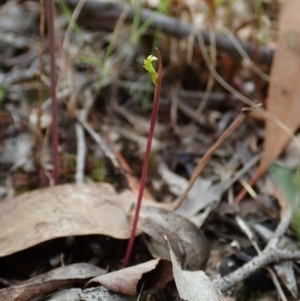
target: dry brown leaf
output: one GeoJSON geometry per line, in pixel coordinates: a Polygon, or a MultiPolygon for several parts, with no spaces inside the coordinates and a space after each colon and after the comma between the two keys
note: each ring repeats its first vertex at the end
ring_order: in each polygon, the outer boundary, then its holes
{"type": "MultiPolygon", "coordinates": [[[[205,265],[208,258],[210,249],[207,240],[194,224],[183,217],[173,212],[171,212],[162,208],[152,207],[142,207],[138,224],[138,228],[151,237],[154,241],[154,245],[156,248],[158,243],[164,250],[164,254],[169,252],[167,243],[163,236],[167,237],[177,257],[182,259],[189,270],[195,270],[202,269],[205,265]]],[[[153,242],[150,246],[153,255],[158,251],[153,249],[153,242]]]]}
{"type": "Polygon", "coordinates": [[[131,227],[128,222],[127,215],[131,209],[136,200],[136,196],[130,191],[125,191],[121,194],[117,194],[112,186],[106,183],[90,183],[88,184],[69,184],[42,189],[23,194],[13,199],[7,200],[0,202],[0,256],[5,256],[54,238],[76,235],[101,234],[121,239],[127,239],[130,234],[131,227]]]}
{"type": "MultiPolygon", "coordinates": [[[[27,193],[25,193],[13,199],[0,201],[0,258],[25,249],[45,241],[60,237],[83,235],[98,234],[110,236],[119,239],[128,239],[130,236],[131,226],[127,219],[128,215],[134,206],[137,196],[132,192],[127,190],[118,195],[110,183],[90,183],[86,184],[69,184],[40,189],[27,193]]],[[[158,204],[143,198],[143,205],[160,206],[172,210],[173,204],[158,204]]]]}
{"type": "MultiPolygon", "coordinates": [[[[274,268],[278,276],[282,283],[286,288],[292,295],[296,301],[298,294],[297,279],[294,271],[293,262],[291,261],[284,261],[274,265],[274,268]]],[[[274,236],[274,231],[263,225],[259,223],[251,224],[253,228],[265,242],[270,241],[274,236]]],[[[287,236],[282,236],[279,240],[276,247],[283,250],[287,250],[293,252],[299,249],[297,243],[287,236]]],[[[282,194],[281,196],[282,200],[283,198],[282,194]]]]}
{"type": "MultiPolygon", "coordinates": [[[[299,111],[300,113],[300,87],[299,83],[300,61],[300,20],[299,16],[300,6],[300,1],[296,0],[290,0],[285,2],[280,21],[280,24],[278,45],[274,59],[271,74],[271,79],[269,89],[269,93],[267,101],[267,112],[282,122],[293,133],[300,125],[299,111]]],[[[260,165],[261,172],[264,173],[269,166],[281,153],[291,137],[279,126],[270,118],[266,118],[266,136],[263,156],[260,165]]]]}
{"type": "Polygon", "coordinates": [[[196,301],[225,301],[225,300],[220,291],[214,287],[211,281],[207,275],[202,271],[186,271],[182,270],[176,258],[174,253],[169,243],[170,256],[171,256],[174,278],[179,295],[181,300],[196,301]]]}
{"type": "Polygon", "coordinates": [[[123,294],[130,295],[136,295],[140,293],[142,289],[145,290],[155,287],[159,289],[163,289],[169,282],[173,280],[172,265],[169,260],[161,259],[155,259],[150,261],[134,266],[102,275],[90,280],[87,285],[95,285],[96,283],[102,285],[112,291],[123,294]]]}
{"type": "Polygon", "coordinates": [[[51,271],[47,273],[40,275],[29,280],[20,285],[15,286],[6,288],[0,290],[0,300],[11,301],[25,301],[30,300],[36,297],[45,295],[50,293],[54,291],[76,283],[79,283],[83,281],[96,276],[96,275],[103,274],[105,271],[99,268],[89,264],[84,263],[80,263],[58,268],[51,271]]]}

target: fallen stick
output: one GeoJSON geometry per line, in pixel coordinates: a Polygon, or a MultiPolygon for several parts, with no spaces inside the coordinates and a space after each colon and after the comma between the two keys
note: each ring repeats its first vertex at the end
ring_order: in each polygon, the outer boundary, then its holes
{"type": "Polygon", "coordinates": [[[259,269],[271,264],[289,260],[300,260],[300,251],[293,252],[285,251],[278,249],[273,249],[273,248],[262,252],[261,254],[257,256],[252,260],[233,272],[223,277],[218,276],[212,280],[213,284],[217,288],[222,292],[226,291],[243,281],[259,269]]]}
{"type": "MultiPolygon", "coordinates": [[[[87,0],[78,18],[78,23],[93,30],[106,29],[112,30],[118,19],[126,8],[127,11],[126,22],[132,22],[136,13],[135,7],[118,2],[110,1],[103,1],[87,0]]],[[[149,9],[141,9],[139,17],[141,23],[149,22],[149,28],[154,30],[158,29],[168,35],[181,39],[187,39],[191,34],[193,29],[193,25],[182,22],[174,18],[154,11],[149,9]]],[[[261,64],[271,65],[274,53],[274,50],[268,47],[256,47],[256,45],[246,41],[239,41],[242,48],[248,55],[254,61],[261,64]]],[[[237,58],[241,58],[241,54],[236,47],[235,43],[227,36],[217,33],[215,34],[216,40],[215,40],[217,50],[224,51],[229,53],[237,58]]],[[[209,31],[205,29],[201,31],[205,45],[210,45],[209,31]]],[[[74,9],[77,4],[78,0],[67,0],[68,5],[74,9]]]]}

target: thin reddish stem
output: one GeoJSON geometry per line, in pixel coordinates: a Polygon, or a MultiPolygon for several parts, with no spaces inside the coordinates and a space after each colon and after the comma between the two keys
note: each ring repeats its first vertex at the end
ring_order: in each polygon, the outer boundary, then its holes
{"type": "Polygon", "coordinates": [[[57,119],[58,113],[58,109],[56,93],[56,83],[57,79],[56,79],[55,56],[55,29],[54,25],[55,9],[54,0],[46,1],[47,5],[47,9],[48,33],[49,46],[50,66],[50,80],[51,78],[50,88],[52,104],[52,149],[53,171],[53,176],[55,186],[59,183],[59,164],[58,141],[58,124],[57,119]]]}
{"type": "Polygon", "coordinates": [[[123,264],[123,268],[128,266],[132,251],[135,239],[137,226],[142,200],[143,195],[145,187],[148,169],[150,157],[151,147],[154,134],[156,120],[157,118],[161,91],[162,81],[162,62],[160,53],[157,47],[156,49],[158,60],[158,76],[157,83],[155,89],[154,99],[152,112],[150,125],[146,149],[141,178],[138,196],[131,232],[126,252],[123,264]]]}
{"type": "Polygon", "coordinates": [[[46,186],[45,181],[44,172],[42,162],[42,143],[43,141],[41,125],[42,107],[43,98],[44,92],[44,84],[42,79],[43,75],[43,57],[45,38],[44,40],[45,34],[45,0],[40,0],[40,32],[39,55],[39,80],[40,80],[38,92],[38,122],[36,134],[37,144],[37,157],[38,173],[39,177],[40,187],[46,186]]]}

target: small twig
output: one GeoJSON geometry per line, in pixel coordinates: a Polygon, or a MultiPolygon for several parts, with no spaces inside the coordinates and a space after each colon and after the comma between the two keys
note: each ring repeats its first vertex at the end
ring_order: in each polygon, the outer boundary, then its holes
{"type": "Polygon", "coordinates": [[[225,28],[223,28],[223,31],[228,38],[233,42],[236,48],[239,52],[243,58],[245,62],[249,63],[250,67],[252,70],[254,72],[263,79],[268,82],[270,78],[270,76],[265,73],[259,68],[257,66],[251,59],[241,45],[240,42],[229,29],[225,28]]]}
{"type": "Polygon", "coordinates": [[[86,150],[85,135],[83,127],[79,122],[76,122],[75,127],[76,134],[77,140],[77,148],[76,163],[76,167],[75,182],[78,184],[83,183],[84,179],[84,172],[85,164],[86,150]]]}
{"type": "MultiPolygon", "coordinates": [[[[191,124],[194,124],[195,120],[199,120],[198,119],[202,113],[209,99],[209,96],[212,91],[215,79],[212,73],[210,72],[205,91],[205,93],[202,98],[197,109],[194,114],[191,124]]],[[[210,59],[209,63],[212,64],[212,68],[215,68],[216,64],[217,53],[216,46],[216,41],[215,32],[209,29],[208,28],[208,32],[211,58],[210,59]]],[[[192,49],[194,48],[194,41],[196,38],[197,33],[198,29],[197,26],[194,26],[190,36],[191,40],[192,38],[193,43],[189,43],[192,47],[189,46],[190,50],[190,53],[192,53],[192,49]]],[[[193,8],[192,6],[188,4],[187,6],[189,10],[192,20],[192,24],[197,24],[197,21],[193,13],[193,8]]],[[[204,43],[203,39],[198,39],[200,43],[202,42],[204,43]]],[[[191,62],[192,58],[190,54],[190,60],[191,62]]],[[[201,46],[205,47],[205,44],[201,46]]],[[[209,25],[208,23],[208,27],[210,27],[209,25]]]]}
{"type": "Polygon", "coordinates": [[[252,159],[233,175],[233,177],[228,180],[222,188],[223,193],[224,192],[228,189],[240,178],[252,167],[260,160],[261,156],[261,154],[259,154],[252,158],[252,159]]]}
{"type": "MultiPolygon", "coordinates": [[[[85,160],[86,156],[86,151],[85,134],[84,129],[82,125],[78,120],[75,125],[76,134],[77,138],[77,149],[76,166],[76,170],[75,179],[76,183],[83,183],[84,179],[85,160]]],[[[85,90],[84,92],[85,98],[84,107],[83,109],[79,111],[78,115],[82,120],[86,120],[88,113],[94,102],[94,99],[91,94],[90,90],[85,90]]]]}
{"type": "MultiPolygon", "coordinates": [[[[271,249],[275,249],[277,248],[277,244],[280,238],[284,235],[288,228],[290,224],[292,217],[293,213],[293,209],[292,206],[288,205],[286,209],[285,213],[277,227],[273,236],[269,242],[268,243],[264,250],[264,252],[266,252],[271,249]]],[[[271,274],[273,282],[276,287],[278,292],[279,292],[280,296],[283,301],[287,301],[287,298],[286,298],[284,293],[277,278],[274,270],[270,268],[268,268],[268,270],[271,274]]]]}
{"type": "Polygon", "coordinates": [[[273,235],[273,236],[265,248],[265,250],[272,248],[275,248],[279,239],[280,238],[284,235],[290,225],[293,214],[293,208],[292,206],[288,204],[284,214],[279,223],[273,235]]]}
{"type": "Polygon", "coordinates": [[[257,104],[251,100],[241,93],[235,89],[230,85],[220,76],[215,68],[211,62],[206,48],[205,45],[203,37],[201,34],[198,34],[197,37],[202,54],[206,64],[209,70],[216,80],[220,84],[227,90],[243,102],[251,107],[255,106],[257,104]]]}
{"type": "MultiPolygon", "coordinates": [[[[250,187],[255,184],[255,183],[262,175],[260,169],[257,169],[257,170],[253,176],[250,180],[249,183],[247,183],[250,187]]],[[[234,201],[236,204],[237,202],[237,204],[241,202],[248,192],[246,189],[247,188],[243,188],[240,192],[236,197],[234,201]]]]}
{"type": "Polygon", "coordinates": [[[79,0],[75,8],[71,18],[68,25],[63,42],[62,46],[63,50],[64,50],[68,49],[70,41],[71,34],[74,26],[76,23],[78,17],[86,1],[87,0],[79,0]]]}
{"type": "Polygon", "coordinates": [[[178,208],[187,196],[193,186],[198,178],[198,177],[214,153],[217,148],[227,139],[246,118],[246,113],[242,113],[238,115],[238,116],[232,123],[209,149],[205,154],[199,161],[196,167],[188,185],[188,186],[182,195],[176,202],[176,208],[178,208]]]}
{"type": "MultiPolygon", "coordinates": [[[[235,218],[237,223],[243,232],[244,232],[259,255],[263,253],[262,252],[253,233],[250,228],[244,220],[238,215],[237,214],[235,218]]],[[[273,283],[274,284],[279,295],[283,301],[287,301],[286,297],[279,282],[277,278],[277,276],[273,269],[270,267],[266,267],[266,268],[271,276],[273,283]]],[[[229,198],[229,202],[232,206],[234,204],[233,199],[232,188],[229,192],[231,196],[231,198],[229,198]]]]}
{"type": "MultiPolygon", "coordinates": [[[[207,82],[205,93],[202,98],[197,109],[194,114],[194,117],[192,121],[192,125],[193,123],[195,122],[193,121],[198,119],[202,113],[209,99],[209,96],[213,88],[214,82],[215,84],[215,79],[212,73],[210,72],[208,81],[207,82]]],[[[211,57],[208,64],[212,64],[211,68],[215,68],[216,64],[216,60],[217,54],[215,42],[215,33],[211,30],[209,30],[210,44],[210,49],[211,57]]],[[[196,23],[196,20],[193,21],[196,23]]],[[[203,40],[199,40],[200,42],[203,40]]]]}
{"type": "MultiPolygon", "coordinates": [[[[265,248],[263,252],[261,252],[257,244],[253,239],[252,232],[249,236],[249,229],[245,229],[242,225],[241,229],[242,228],[249,238],[257,251],[259,255],[254,259],[252,261],[256,260],[256,258],[261,256],[264,254],[268,254],[268,252],[273,252],[275,249],[277,252],[277,243],[279,238],[283,236],[287,229],[290,223],[292,216],[293,211],[291,206],[288,206],[287,210],[286,210],[285,214],[278,225],[274,234],[272,238],[269,242],[265,248]]],[[[274,284],[281,299],[281,300],[286,301],[287,299],[282,289],[275,273],[273,269],[269,267],[265,267],[271,275],[274,284]]],[[[241,270],[245,265],[239,269],[240,273],[240,279],[236,278],[234,279],[237,281],[236,284],[242,281],[257,270],[254,270],[244,278],[245,275],[244,272],[247,273],[250,271],[247,267],[245,270],[241,270]]],[[[271,263],[270,262],[262,265],[261,267],[266,266],[271,263]]],[[[277,263],[280,261],[272,262],[273,263],[277,263]]],[[[232,275],[235,271],[228,276],[232,275]]],[[[251,265],[247,266],[251,268],[251,265]]],[[[226,275],[223,279],[227,277],[226,275]]],[[[260,267],[257,267],[258,270],[260,267]]],[[[238,224],[241,225],[241,223],[238,224]]]]}
{"type": "Polygon", "coordinates": [[[274,285],[282,301],[288,301],[288,299],[286,297],[284,292],[278,279],[275,271],[270,267],[266,267],[267,270],[270,274],[274,285]]]}
{"type": "Polygon", "coordinates": [[[70,46],[70,39],[73,28],[76,23],[77,18],[86,0],[80,0],[76,6],[74,10],[68,25],[62,45],[63,56],[61,56],[60,65],[58,76],[58,82],[62,88],[63,84],[64,84],[72,90],[71,94],[70,99],[68,103],[68,112],[70,116],[74,117],[74,111],[76,99],[76,94],[79,92],[76,88],[76,80],[73,78],[72,69],[70,66],[71,64],[71,59],[69,58],[68,51],[71,47],[70,46]]]}
{"type": "Polygon", "coordinates": [[[114,154],[109,147],[106,142],[102,139],[100,135],[94,131],[94,130],[89,124],[87,121],[77,114],[77,120],[82,124],[85,129],[90,135],[98,145],[99,147],[106,157],[110,159],[115,168],[120,169],[121,167],[117,159],[114,154]]]}

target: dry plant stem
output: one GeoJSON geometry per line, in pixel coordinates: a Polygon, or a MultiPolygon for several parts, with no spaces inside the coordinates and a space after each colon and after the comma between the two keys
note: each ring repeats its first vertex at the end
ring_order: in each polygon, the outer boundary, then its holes
{"type": "MultiPolygon", "coordinates": [[[[209,96],[212,90],[214,83],[215,79],[212,73],[211,74],[210,72],[209,77],[204,94],[197,109],[194,114],[195,118],[193,118],[191,124],[192,124],[199,118],[203,111],[209,99],[209,96]]],[[[216,41],[215,34],[212,30],[208,29],[209,42],[210,48],[210,62],[212,65],[215,70],[217,53],[216,48],[216,41]]],[[[197,20],[195,18],[193,14],[193,9],[189,4],[188,7],[194,24],[197,24],[197,20]]],[[[196,39],[197,29],[195,25],[191,33],[191,38],[192,38],[194,42],[196,39]]],[[[208,27],[210,27],[209,24],[208,27]]]]}
{"type": "MultiPolygon", "coordinates": [[[[280,237],[282,237],[285,233],[290,223],[292,216],[293,211],[291,206],[288,206],[283,217],[278,225],[274,234],[272,238],[268,243],[263,252],[262,253],[257,243],[254,239],[253,233],[252,233],[250,229],[242,219],[238,216],[236,217],[237,221],[241,228],[247,236],[256,250],[259,255],[259,256],[270,251],[271,250],[276,250],[277,246],[277,243],[280,237]]],[[[275,271],[270,267],[266,267],[266,268],[270,274],[274,284],[280,297],[282,301],[287,301],[287,299],[281,287],[280,283],[277,278],[275,271]]],[[[231,198],[228,199],[231,200],[231,198]]]]}
{"type": "MultiPolygon", "coordinates": [[[[248,238],[258,254],[262,254],[262,252],[259,246],[251,229],[239,215],[236,215],[236,221],[239,226],[248,238]]],[[[270,267],[266,267],[266,268],[271,276],[274,285],[282,301],[287,301],[286,297],[278,280],[276,274],[272,268],[270,267]]],[[[229,203],[233,205],[233,196],[232,189],[230,189],[229,193],[231,197],[229,197],[229,203]]]]}
{"type": "MultiPolygon", "coordinates": [[[[259,168],[250,180],[248,184],[251,186],[255,184],[258,179],[262,176],[262,174],[260,170],[259,168]]],[[[247,190],[245,189],[246,188],[242,189],[235,199],[234,202],[238,204],[239,203],[241,202],[246,195],[247,194],[247,190]]]]}
{"type": "MultiPolygon", "coordinates": [[[[283,251],[277,248],[277,242],[280,237],[284,235],[290,223],[293,211],[291,206],[289,206],[286,211],[283,217],[277,227],[273,237],[269,242],[262,253],[260,254],[251,261],[232,273],[224,277],[218,277],[213,280],[214,285],[224,293],[226,291],[247,278],[257,270],[270,264],[288,260],[300,260],[300,251],[294,252],[283,251]]],[[[279,293],[282,300],[287,300],[283,292],[280,287],[279,293]]],[[[274,271],[270,269],[271,273],[274,274],[274,271]]]]}
{"type": "Polygon", "coordinates": [[[214,153],[216,149],[222,145],[222,144],[236,129],[245,119],[247,115],[245,113],[241,113],[224,132],[210,148],[200,160],[197,165],[189,183],[188,186],[182,195],[176,202],[176,208],[178,208],[187,196],[197,179],[200,174],[214,153]]]}
{"type": "Polygon", "coordinates": [[[251,107],[255,106],[257,102],[254,102],[245,96],[235,89],[224,80],[219,74],[211,62],[207,51],[203,37],[201,34],[197,34],[197,37],[202,54],[206,64],[209,70],[216,80],[218,82],[227,90],[243,102],[251,107]]]}
{"type": "Polygon", "coordinates": [[[49,51],[50,61],[50,75],[51,81],[50,88],[52,103],[52,147],[53,173],[54,183],[56,186],[59,182],[59,164],[58,141],[58,120],[57,122],[58,110],[56,92],[56,79],[55,56],[55,26],[54,28],[55,9],[54,0],[47,0],[46,2],[47,6],[46,7],[48,26],[49,51]]]}
{"type": "MultiPolygon", "coordinates": [[[[75,179],[76,183],[83,183],[84,179],[85,160],[86,158],[86,149],[85,134],[84,129],[82,125],[78,120],[75,125],[76,134],[77,138],[77,147],[76,166],[76,170],[75,179]]],[[[84,108],[79,111],[78,114],[83,120],[86,120],[88,114],[94,102],[94,100],[92,94],[90,90],[85,90],[84,93],[85,102],[84,104],[84,108]]]]}
{"type": "MultiPolygon", "coordinates": [[[[259,167],[253,176],[247,184],[250,186],[253,186],[262,176],[265,172],[260,168],[259,167]]],[[[248,192],[247,189],[243,188],[240,192],[236,197],[234,201],[237,204],[239,204],[244,198],[248,192]]]]}
{"type": "Polygon", "coordinates": [[[259,154],[252,158],[252,159],[233,175],[233,177],[226,182],[222,189],[223,193],[224,192],[227,190],[240,178],[252,167],[260,160],[261,156],[261,154],[259,154]]]}
{"type": "MultiPolygon", "coordinates": [[[[211,93],[214,83],[215,79],[212,73],[210,73],[205,92],[197,109],[194,114],[195,118],[192,122],[192,124],[196,118],[196,120],[199,118],[208,102],[210,93],[211,93]]],[[[208,35],[209,33],[210,43],[210,51],[211,55],[210,62],[213,68],[215,69],[216,64],[216,60],[217,54],[215,42],[215,35],[213,31],[209,29],[208,35]]]]}
{"type": "Polygon", "coordinates": [[[244,61],[248,63],[253,72],[254,72],[263,79],[268,82],[270,78],[270,76],[263,72],[251,59],[240,44],[239,40],[238,40],[230,30],[226,28],[223,28],[223,31],[225,34],[234,44],[237,50],[240,54],[244,61]]]}
{"type": "Polygon", "coordinates": [[[145,187],[148,168],[150,158],[151,146],[154,134],[155,126],[156,121],[158,112],[160,96],[161,92],[162,80],[162,62],[160,53],[157,47],[156,49],[158,60],[158,70],[157,75],[158,73],[157,83],[155,89],[154,99],[153,104],[151,119],[146,149],[141,178],[139,191],[133,222],[131,233],[128,244],[123,264],[123,268],[127,267],[131,256],[132,250],[134,244],[137,226],[142,200],[143,194],[145,187]]]}
{"type": "Polygon", "coordinates": [[[83,119],[78,113],[77,115],[77,119],[98,145],[100,149],[106,157],[110,159],[113,165],[116,169],[120,169],[121,167],[117,159],[112,151],[104,139],[102,139],[100,135],[94,131],[94,130],[85,119],[83,119]]]}
{"type": "MultiPolygon", "coordinates": [[[[67,52],[70,47],[70,39],[73,28],[76,23],[76,21],[80,12],[86,1],[87,0],[80,0],[76,6],[74,10],[67,28],[64,39],[62,45],[62,51],[66,51],[67,52]]],[[[65,75],[63,71],[66,58],[61,57],[60,66],[58,77],[58,83],[60,83],[66,75],[65,75]]],[[[76,91],[76,90],[73,83],[72,91],[76,91]]],[[[72,102],[72,98],[72,96],[71,95],[70,102],[72,102]]],[[[68,56],[67,55],[69,61],[70,59],[68,54],[68,56]]],[[[77,97],[73,97],[75,100],[76,98],[77,97]]],[[[66,71],[69,72],[71,71],[66,71]]]]}
{"type": "Polygon", "coordinates": [[[277,291],[277,292],[280,297],[282,301],[288,301],[282,288],[280,282],[277,277],[276,272],[270,267],[266,267],[267,270],[271,276],[273,283],[277,291]]]}
{"type": "Polygon", "coordinates": [[[85,157],[86,159],[86,150],[85,135],[83,127],[79,122],[76,122],[75,126],[77,141],[77,148],[76,163],[76,167],[75,182],[78,184],[83,183],[84,179],[85,157]]]}
{"type": "Polygon", "coordinates": [[[290,224],[293,214],[293,209],[291,205],[288,205],[285,212],[278,225],[273,236],[265,248],[265,250],[271,249],[272,248],[276,248],[277,243],[279,239],[279,238],[283,236],[287,230],[290,224]]]}
{"type": "Polygon", "coordinates": [[[61,47],[65,50],[66,49],[68,49],[70,41],[71,34],[74,26],[79,15],[86,1],[87,0],[79,0],[72,15],[71,19],[68,25],[63,42],[63,46],[61,47]]]}
{"type": "Polygon", "coordinates": [[[179,101],[178,92],[178,83],[175,83],[175,85],[171,87],[170,94],[171,103],[170,112],[171,122],[173,129],[174,127],[175,132],[177,132],[180,130],[177,124],[178,106],[179,101]]]}

